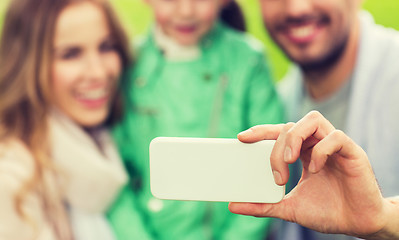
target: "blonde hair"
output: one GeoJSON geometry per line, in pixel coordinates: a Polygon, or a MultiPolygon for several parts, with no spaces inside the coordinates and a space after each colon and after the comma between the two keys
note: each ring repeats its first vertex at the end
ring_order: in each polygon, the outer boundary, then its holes
{"type": "MultiPolygon", "coordinates": [[[[103,10],[116,43],[118,52],[122,60],[123,67],[125,71],[130,62],[128,42],[124,32],[118,20],[109,3],[105,0],[12,0],[5,18],[0,45],[0,141],[16,138],[21,140],[29,149],[34,159],[34,173],[31,179],[25,183],[15,198],[15,206],[19,215],[29,221],[29,217],[22,210],[22,202],[28,193],[34,191],[40,191],[44,202],[44,206],[51,206],[55,204],[47,192],[44,185],[44,173],[48,170],[53,171],[47,140],[47,124],[46,119],[50,106],[50,80],[53,57],[53,40],[57,19],[63,9],[73,3],[89,1],[99,5],[103,10]]],[[[118,93],[106,124],[110,124],[121,116],[122,107],[121,94],[118,93]]],[[[48,216],[50,223],[54,216],[48,216]]],[[[55,232],[59,235],[58,231],[55,226],[55,232]]]]}

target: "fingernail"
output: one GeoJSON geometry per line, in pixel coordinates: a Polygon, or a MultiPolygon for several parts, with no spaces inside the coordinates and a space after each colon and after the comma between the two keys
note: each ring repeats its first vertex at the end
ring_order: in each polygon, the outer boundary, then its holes
{"type": "Polygon", "coordinates": [[[282,184],[282,179],[281,174],[277,171],[274,170],[273,172],[274,180],[276,184],[282,184]]]}
{"type": "Polygon", "coordinates": [[[314,161],[311,161],[309,165],[309,170],[312,174],[313,173],[316,171],[316,165],[314,161]]]}
{"type": "Polygon", "coordinates": [[[254,133],[253,132],[252,129],[248,129],[244,131],[243,131],[238,134],[240,136],[244,136],[250,134],[254,133]]]}
{"type": "Polygon", "coordinates": [[[285,149],[284,154],[284,162],[286,162],[286,163],[290,161],[292,158],[292,152],[290,147],[288,145],[285,149]]]}

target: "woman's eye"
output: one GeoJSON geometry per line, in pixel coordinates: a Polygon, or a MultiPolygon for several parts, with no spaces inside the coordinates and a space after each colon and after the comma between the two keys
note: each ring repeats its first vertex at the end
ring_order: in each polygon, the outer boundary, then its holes
{"type": "Polygon", "coordinates": [[[81,53],[81,50],[78,48],[73,48],[69,49],[65,51],[61,54],[61,58],[65,60],[67,60],[74,59],[79,57],[81,53]]]}
{"type": "Polygon", "coordinates": [[[106,41],[101,44],[99,48],[100,52],[105,52],[116,51],[116,44],[112,41],[106,41]]]}

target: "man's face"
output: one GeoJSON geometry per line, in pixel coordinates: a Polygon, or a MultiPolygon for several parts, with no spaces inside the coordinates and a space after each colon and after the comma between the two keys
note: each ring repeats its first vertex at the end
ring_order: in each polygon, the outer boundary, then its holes
{"type": "Polygon", "coordinates": [[[357,12],[362,0],[260,0],[264,21],[269,33],[274,40],[288,56],[292,60],[304,68],[310,69],[327,65],[339,58],[342,53],[351,34],[357,18],[357,12]]]}

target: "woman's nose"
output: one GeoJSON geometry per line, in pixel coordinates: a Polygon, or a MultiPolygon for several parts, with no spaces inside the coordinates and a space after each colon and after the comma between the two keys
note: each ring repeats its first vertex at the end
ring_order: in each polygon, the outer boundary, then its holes
{"type": "Polygon", "coordinates": [[[100,55],[101,54],[92,54],[86,58],[86,69],[82,69],[86,72],[86,76],[87,76],[91,79],[95,80],[99,80],[106,79],[107,74],[106,69],[106,67],[104,62],[100,55]]]}

